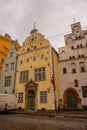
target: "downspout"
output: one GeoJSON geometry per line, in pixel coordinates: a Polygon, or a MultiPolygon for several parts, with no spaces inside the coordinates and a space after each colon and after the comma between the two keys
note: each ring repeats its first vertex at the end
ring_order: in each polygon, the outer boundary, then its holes
{"type": "MultiPolygon", "coordinates": [[[[53,75],[54,77],[54,71],[53,66],[54,68],[53,63],[53,57],[52,46],[50,46],[50,67],[51,71],[50,78],[50,83],[53,75]]],[[[55,110],[56,110],[55,97],[55,93],[54,88],[51,82],[51,87],[52,99],[52,109],[55,110]]]]}

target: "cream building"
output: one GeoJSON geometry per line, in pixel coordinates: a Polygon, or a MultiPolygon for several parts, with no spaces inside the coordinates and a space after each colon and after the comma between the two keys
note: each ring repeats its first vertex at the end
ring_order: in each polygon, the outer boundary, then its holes
{"type": "Polygon", "coordinates": [[[16,99],[17,108],[27,109],[32,110],[36,110],[40,109],[45,110],[54,110],[57,108],[58,104],[58,64],[58,54],[50,44],[48,40],[44,38],[44,37],[42,34],[38,33],[38,30],[34,28],[30,33],[30,36],[27,37],[23,44],[23,45],[19,51],[18,57],[18,61],[16,77],[16,99]],[[54,88],[55,86],[55,90],[54,88]]]}
{"type": "Polygon", "coordinates": [[[87,30],[82,30],[82,28],[80,22],[79,22],[72,24],[71,27],[72,32],[69,34],[64,36],[65,40],[65,46],[60,48],[59,49],[59,65],[58,63],[59,69],[59,103],[59,107],[63,107],[70,109],[74,108],[75,109],[85,107],[83,108],[87,108],[87,30]]]}

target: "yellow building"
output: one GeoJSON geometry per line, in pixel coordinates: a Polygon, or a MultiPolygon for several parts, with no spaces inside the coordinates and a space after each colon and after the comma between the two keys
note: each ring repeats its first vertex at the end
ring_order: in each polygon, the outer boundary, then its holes
{"type": "Polygon", "coordinates": [[[15,86],[16,98],[17,108],[37,110],[54,110],[57,108],[58,104],[58,54],[50,44],[48,40],[44,38],[44,37],[42,34],[38,33],[38,30],[34,28],[30,33],[30,36],[26,38],[26,39],[23,44],[23,45],[19,51],[18,57],[18,61],[16,77],[16,88],[15,86]]]}
{"type": "MultiPolygon", "coordinates": [[[[0,73],[1,75],[2,65],[3,61],[7,54],[11,46],[12,41],[11,37],[7,34],[5,34],[5,36],[0,35],[0,73]]],[[[16,45],[17,51],[20,47],[20,46],[16,40],[16,45]]]]}

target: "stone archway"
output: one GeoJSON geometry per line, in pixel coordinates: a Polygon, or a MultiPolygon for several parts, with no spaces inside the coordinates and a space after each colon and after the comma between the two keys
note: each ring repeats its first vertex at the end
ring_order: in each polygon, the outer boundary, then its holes
{"type": "Polygon", "coordinates": [[[64,93],[63,97],[64,101],[64,104],[65,108],[77,108],[78,101],[79,99],[79,95],[77,91],[73,88],[69,87],[71,88],[67,88],[64,93]]]}

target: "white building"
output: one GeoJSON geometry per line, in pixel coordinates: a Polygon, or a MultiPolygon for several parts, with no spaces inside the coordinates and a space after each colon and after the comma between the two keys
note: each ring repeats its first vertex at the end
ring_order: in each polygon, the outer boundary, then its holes
{"type": "Polygon", "coordinates": [[[65,105],[63,106],[66,108],[73,108],[78,109],[76,108],[81,108],[82,105],[85,108],[87,108],[87,30],[82,30],[80,23],[81,22],[78,22],[71,25],[71,27],[72,33],[69,34],[64,36],[65,40],[65,46],[60,48],[59,49],[59,88],[60,86],[59,91],[59,106],[65,105]]]}

